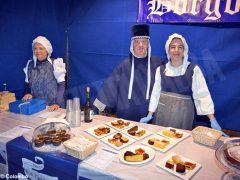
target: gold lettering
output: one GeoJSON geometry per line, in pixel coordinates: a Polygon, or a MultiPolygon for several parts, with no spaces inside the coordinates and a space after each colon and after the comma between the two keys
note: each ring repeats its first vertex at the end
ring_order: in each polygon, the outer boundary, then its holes
{"type": "Polygon", "coordinates": [[[203,0],[193,0],[191,9],[190,13],[194,15],[198,14],[200,10],[200,6],[201,6],[200,2],[204,1],[203,0]],[[199,3],[197,2],[199,1],[199,3]]]}
{"type": "Polygon", "coordinates": [[[220,12],[219,11],[220,4],[220,0],[215,0],[215,4],[214,1],[214,0],[213,1],[213,3],[210,2],[212,2],[211,0],[207,0],[206,4],[205,11],[208,15],[204,20],[216,20],[220,18],[221,16],[220,12]],[[213,11],[211,11],[211,4],[215,5],[214,6],[213,11]]]}
{"type": "Polygon", "coordinates": [[[226,7],[225,6],[225,11],[223,11],[232,15],[239,12],[240,10],[240,0],[237,0],[236,2],[234,11],[233,11],[230,9],[231,5],[231,1],[233,0],[227,0],[226,7]]]}
{"type": "Polygon", "coordinates": [[[186,13],[187,9],[187,0],[176,0],[175,2],[174,13],[179,14],[177,15],[181,15],[185,13],[186,13]],[[182,8],[179,7],[182,6],[182,8]]]}

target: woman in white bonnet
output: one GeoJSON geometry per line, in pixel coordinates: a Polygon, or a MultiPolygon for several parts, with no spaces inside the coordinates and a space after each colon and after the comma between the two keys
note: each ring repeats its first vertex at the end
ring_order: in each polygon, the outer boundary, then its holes
{"type": "Polygon", "coordinates": [[[33,40],[32,45],[33,55],[33,59],[29,60],[25,68],[23,69],[25,74],[25,94],[22,100],[26,100],[34,98],[38,98],[45,99],[46,103],[49,107],[48,110],[51,111],[57,110],[59,107],[63,107],[64,105],[65,80],[66,71],[65,67],[65,63],[63,63],[63,59],[61,58],[54,59],[50,58],[53,50],[51,44],[48,39],[42,36],[39,36],[33,40]]]}
{"type": "Polygon", "coordinates": [[[153,123],[159,125],[168,127],[172,127],[191,130],[193,126],[193,122],[195,118],[196,110],[198,115],[207,115],[211,123],[211,127],[217,130],[222,130],[216,119],[214,115],[214,105],[203,74],[199,66],[188,61],[188,45],[184,37],[180,34],[174,33],[168,39],[165,45],[165,49],[167,56],[169,62],[165,65],[161,66],[157,68],[155,77],[155,81],[153,89],[149,106],[149,112],[147,117],[142,118],[140,122],[147,123],[153,118],[153,123]],[[154,118],[152,117],[154,112],[154,118]]]}

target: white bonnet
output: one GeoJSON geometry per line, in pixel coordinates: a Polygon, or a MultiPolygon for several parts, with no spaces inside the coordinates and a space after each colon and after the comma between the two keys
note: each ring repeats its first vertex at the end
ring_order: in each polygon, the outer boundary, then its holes
{"type": "Polygon", "coordinates": [[[170,56],[168,52],[169,52],[169,46],[171,42],[174,38],[178,38],[182,40],[184,47],[184,58],[183,63],[186,63],[188,59],[188,49],[189,51],[188,45],[185,39],[182,35],[175,33],[169,36],[167,42],[166,40],[165,49],[167,56],[168,60],[170,60],[170,56]]]}
{"type": "Polygon", "coordinates": [[[33,54],[34,66],[36,66],[36,61],[37,59],[34,53],[34,47],[35,43],[38,43],[44,46],[48,53],[48,58],[49,60],[51,55],[53,51],[53,50],[52,46],[50,42],[46,37],[42,36],[39,36],[33,40],[32,45],[33,54]]]}

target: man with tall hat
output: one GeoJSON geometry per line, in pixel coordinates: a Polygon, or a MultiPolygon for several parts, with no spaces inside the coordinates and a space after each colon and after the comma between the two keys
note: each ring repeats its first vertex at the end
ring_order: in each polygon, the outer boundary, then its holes
{"type": "Polygon", "coordinates": [[[151,56],[151,50],[149,32],[149,26],[145,24],[137,24],[132,27],[132,35],[130,49],[130,55],[117,67],[106,81],[103,87],[100,91],[98,95],[93,104],[98,110],[100,112],[114,113],[117,117],[137,121],[147,113],[150,97],[155,77],[155,72],[157,67],[164,63],[159,59],[151,56]]]}

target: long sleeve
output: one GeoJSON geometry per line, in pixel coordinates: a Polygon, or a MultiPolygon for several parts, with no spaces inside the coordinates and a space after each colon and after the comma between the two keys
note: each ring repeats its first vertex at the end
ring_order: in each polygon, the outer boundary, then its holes
{"type": "Polygon", "coordinates": [[[23,93],[27,94],[31,94],[31,91],[30,84],[25,82],[25,86],[24,84],[25,88],[25,92],[23,93]]]}
{"type": "Polygon", "coordinates": [[[25,74],[25,82],[28,83],[29,83],[28,74],[28,67],[29,63],[33,60],[28,60],[27,65],[26,63],[26,67],[23,68],[23,70],[25,74]]]}
{"type": "Polygon", "coordinates": [[[118,95],[118,89],[119,81],[121,73],[121,65],[119,65],[113,72],[110,76],[106,81],[103,86],[93,104],[99,111],[103,111],[110,108],[114,113],[115,109],[117,103],[118,95]]]}
{"type": "Polygon", "coordinates": [[[57,84],[58,86],[57,92],[56,103],[57,104],[62,107],[64,106],[64,100],[65,86],[65,81],[61,82],[57,84]]]}
{"type": "Polygon", "coordinates": [[[154,112],[156,111],[160,98],[161,90],[161,80],[160,71],[160,67],[158,67],[156,71],[155,78],[155,80],[152,92],[150,101],[149,106],[149,111],[154,112]]]}
{"type": "Polygon", "coordinates": [[[214,104],[212,100],[211,95],[207,86],[205,79],[201,70],[197,65],[194,69],[193,77],[192,81],[192,85],[193,97],[197,112],[198,115],[203,115],[214,114],[214,104]]]}

